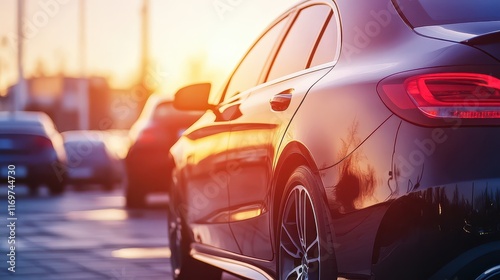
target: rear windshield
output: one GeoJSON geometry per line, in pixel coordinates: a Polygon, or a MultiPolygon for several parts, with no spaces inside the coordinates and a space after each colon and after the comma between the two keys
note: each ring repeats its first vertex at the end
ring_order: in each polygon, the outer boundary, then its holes
{"type": "Polygon", "coordinates": [[[392,0],[394,4],[405,19],[414,27],[472,22],[495,21],[500,21],[500,1],[496,0],[392,0]]]}

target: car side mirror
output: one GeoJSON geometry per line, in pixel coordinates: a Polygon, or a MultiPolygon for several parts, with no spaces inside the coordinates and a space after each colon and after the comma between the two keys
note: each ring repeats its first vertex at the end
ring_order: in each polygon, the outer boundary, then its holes
{"type": "Polygon", "coordinates": [[[195,84],[184,87],[177,91],[174,98],[174,107],[179,110],[205,111],[214,107],[209,103],[209,98],[211,87],[211,83],[201,83],[199,84],[195,84]]]}

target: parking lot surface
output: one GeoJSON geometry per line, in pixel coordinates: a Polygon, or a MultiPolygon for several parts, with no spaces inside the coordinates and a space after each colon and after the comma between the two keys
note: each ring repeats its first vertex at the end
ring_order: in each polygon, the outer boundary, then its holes
{"type": "MultiPolygon", "coordinates": [[[[123,190],[104,192],[98,189],[79,191],[71,189],[61,196],[52,197],[43,192],[38,196],[31,196],[20,187],[16,189],[15,206],[15,215],[9,215],[7,188],[1,187],[0,195],[0,279],[49,279],[53,280],[100,279],[122,279],[126,280],[153,279],[171,279],[170,254],[167,237],[167,216],[165,208],[168,200],[166,197],[153,197],[149,208],[140,210],[127,210],[123,208],[124,201],[123,190]],[[15,250],[11,250],[10,246],[15,246],[15,250]],[[8,271],[13,266],[15,271],[8,271]],[[15,262],[8,263],[13,258],[15,262]]],[[[235,279],[231,276],[225,275],[223,279],[235,279]]]]}

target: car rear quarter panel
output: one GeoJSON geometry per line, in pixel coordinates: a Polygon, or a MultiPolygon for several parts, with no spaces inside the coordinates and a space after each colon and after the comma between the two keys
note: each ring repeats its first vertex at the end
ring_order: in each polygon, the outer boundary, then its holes
{"type": "MultiPolygon", "coordinates": [[[[417,35],[400,19],[390,1],[348,1],[338,0],[342,27],[342,46],[341,57],[331,72],[316,84],[307,95],[285,135],[277,157],[291,145],[298,143],[304,147],[318,169],[325,191],[325,199],[330,207],[339,271],[344,275],[370,275],[375,243],[381,222],[394,201],[408,194],[406,187],[408,183],[396,183],[393,166],[397,143],[405,143],[396,137],[403,122],[387,108],[377,94],[377,84],[384,78],[393,74],[418,69],[469,64],[491,64],[491,59],[487,55],[467,46],[428,38],[417,35]]],[[[418,182],[419,174],[416,170],[412,182],[418,182]]],[[[405,140],[412,141],[419,135],[413,135],[405,140]]]]}
{"type": "Polygon", "coordinates": [[[415,275],[416,279],[427,279],[441,267],[474,247],[498,240],[500,236],[500,168],[497,163],[500,156],[500,149],[497,144],[500,139],[500,128],[494,126],[486,127],[463,127],[458,119],[455,124],[448,127],[420,127],[403,121],[400,126],[394,152],[392,177],[389,182],[397,193],[396,198],[389,208],[379,229],[374,256],[374,272],[382,279],[387,276],[388,267],[398,268],[390,270],[393,276],[408,274],[415,275]]]}

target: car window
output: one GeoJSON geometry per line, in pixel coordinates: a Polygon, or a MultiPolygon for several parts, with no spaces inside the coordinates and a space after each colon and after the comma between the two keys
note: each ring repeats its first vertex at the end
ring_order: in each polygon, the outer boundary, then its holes
{"type": "Polygon", "coordinates": [[[285,25],[286,21],[284,19],[275,25],[265,34],[259,40],[246,55],[235,71],[227,87],[224,101],[239,93],[256,85],[259,81],[260,76],[268,58],[285,25]]]}
{"type": "Polygon", "coordinates": [[[167,121],[172,109],[172,103],[168,102],[164,102],[157,105],[153,112],[152,120],[156,122],[163,122],[167,121]]]}
{"type": "Polygon", "coordinates": [[[309,67],[313,67],[322,64],[333,61],[337,57],[339,50],[338,43],[339,37],[339,33],[338,24],[336,18],[332,12],[328,20],[328,24],[322,35],[319,43],[314,53],[311,63],[309,67]]]}
{"type": "Polygon", "coordinates": [[[309,58],[325,23],[325,22],[331,11],[330,7],[326,5],[313,5],[305,8],[301,10],[291,29],[288,33],[283,43],[273,64],[267,80],[271,80],[295,72],[305,69],[309,60],[309,58]]]}
{"type": "Polygon", "coordinates": [[[147,100],[138,118],[139,119],[145,120],[149,120],[152,116],[154,110],[157,105],[158,101],[158,97],[155,95],[151,95],[147,100]]]}

